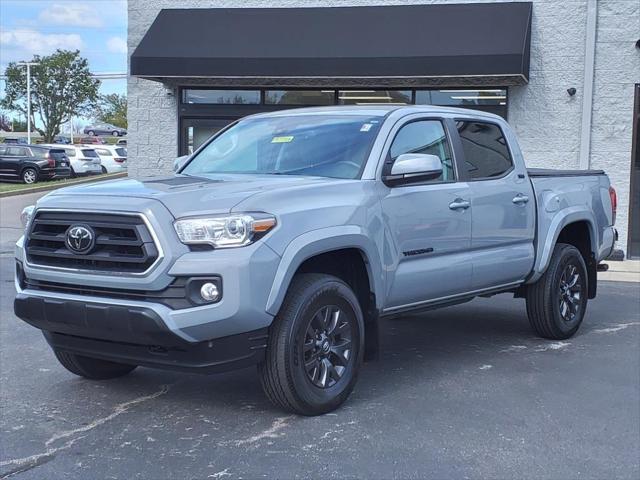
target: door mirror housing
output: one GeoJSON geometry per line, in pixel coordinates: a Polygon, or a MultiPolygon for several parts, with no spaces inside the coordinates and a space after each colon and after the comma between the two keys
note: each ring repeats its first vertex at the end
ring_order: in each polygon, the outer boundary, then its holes
{"type": "Polygon", "coordinates": [[[383,177],[383,181],[389,185],[397,185],[420,182],[435,179],[442,175],[443,170],[443,166],[442,162],[438,156],[430,154],[407,153],[399,155],[391,168],[391,172],[383,177]]]}
{"type": "Polygon", "coordinates": [[[173,167],[173,172],[177,172],[186,164],[190,157],[189,155],[185,155],[179,157],[174,160],[173,167]]]}

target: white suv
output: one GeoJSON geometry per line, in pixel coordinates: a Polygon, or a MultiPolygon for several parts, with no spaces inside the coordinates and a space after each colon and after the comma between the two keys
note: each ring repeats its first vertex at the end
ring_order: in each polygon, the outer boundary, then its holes
{"type": "Polygon", "coordinates": [[[71,168],[71,176],[73,177],[77,176],[98,174],[102,173],[101,159],[94,149],[86,146],[68,145],[54,145],[57,147],[64,149],[69,159],[71,168]]]}
{"type": "Polygon", "coordinates": [[[92,145],[91,148],[94,149],[99,156],[101,161],[102,169],[102,173],[112,173],[123,172],[127,170],[127,149],[121,146],[99,145],[92,145]]]}

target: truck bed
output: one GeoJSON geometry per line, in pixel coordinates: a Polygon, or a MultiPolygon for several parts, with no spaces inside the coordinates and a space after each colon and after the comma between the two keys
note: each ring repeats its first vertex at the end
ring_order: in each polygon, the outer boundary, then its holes
{"type": "Polygon", "coordinates": [[[560,177],[583,176],[605,175],[605,171],[601,170],[566,170],[552,169],[532,168],[528,168],[527,170],[529,177],[560,177]]]}

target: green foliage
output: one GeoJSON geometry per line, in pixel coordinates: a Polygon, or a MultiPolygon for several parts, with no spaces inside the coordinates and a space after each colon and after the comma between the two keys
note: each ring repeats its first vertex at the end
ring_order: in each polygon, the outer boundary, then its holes
{"type": "MultiPolygon", "coordinates": [[[[88,116],[96,106],[100,81],[91,78],[87,60],[81,57],[78,51],[57,50],[53,55],[45,56],[34,55],[32,61],[40,64],[31,68],[31,96],[32,112],[30,120],[33,130],[38,131],[44,138],[44,142],[52,142],[54,136],[60,132],[60,126],[74,116],[88,116]],[[42,121],[43,128],[38,128],[35,123],[36,112],[42,121]]],[[[26,116],[27,100],[26,68],[13,62],[8,64],[5,72],[6,80],[5,97],[0,103],[3,108],[21,112],[26,116]]]]}
{"type": "Polygon", "coordinates": [[[127,129],[127,99],[126,95],[121,95],[115,93],[111,94],[100,96],[98,113],[96,118],[100,121],[104,122],[123,128],[127,129]]]}

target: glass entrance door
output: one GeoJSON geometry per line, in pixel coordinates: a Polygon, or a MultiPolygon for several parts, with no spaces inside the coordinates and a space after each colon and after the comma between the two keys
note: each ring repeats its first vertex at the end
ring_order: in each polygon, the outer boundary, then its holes
{"type": "Polygon", "coordinates": [[[234,121],[234,119],[188,118],[182,118],[182,133],[180,137],[181,141],[180,150],[180,155],[188,155],[195,151],[213,135],[234,121]]]}

